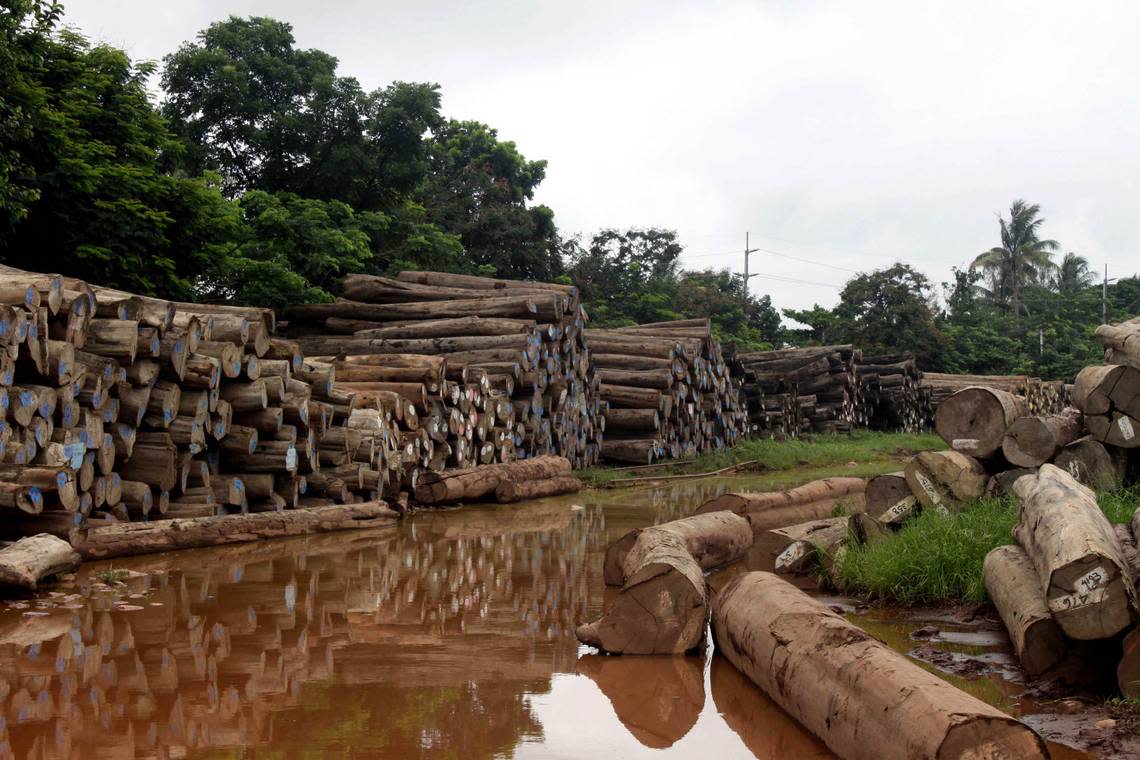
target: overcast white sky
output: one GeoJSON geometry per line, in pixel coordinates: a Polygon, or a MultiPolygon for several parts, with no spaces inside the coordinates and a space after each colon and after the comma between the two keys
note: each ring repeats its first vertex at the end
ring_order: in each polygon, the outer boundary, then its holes
{"type": "Polygon", "coordinates": [[[628,0],[541,2],[494,0],[387,2],[380,0],[65,0],[67,21],[94,37],[122,46],[138,59],[159,59],[211,22],[229,15],[268,15],[292,23],[299,46],[320,48],[340,58],[341,71],[371,89],[398,80],[439,82],[447,116],[483,120],[517,143],[525,156],[550,161],[538,200],[551,206],[563,233],[590,233],[604,227],[661,226],[676,229],[687,247],[685,266],[742,269],[745,230],[764,251],[753,255],[753,292],[771,294],[777,307],[831,305],[850,274],[906,260],[939,282],[997,240],[997,215],[1019,196],[1042,205],[1046,233],[1114,277],[1140,272],[1140,2],[711,2],[671,3],[628,0]]]}

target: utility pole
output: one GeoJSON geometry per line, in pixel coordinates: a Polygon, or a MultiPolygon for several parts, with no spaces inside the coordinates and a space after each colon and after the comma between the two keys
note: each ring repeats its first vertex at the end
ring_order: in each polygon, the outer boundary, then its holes
{"type": "Polygon", "coordinates": [[[1108,267],[1106,262],[1104,269],[1104,278],[1102,286],[1102,324],[1107,323],[1107,295],[1108,273],[1108,267]]]}
{"type": "Polygon", "coordinates": [[[756,276],[756,274],[749,274],[749,258],[750,254],[759,250],[760,249],[753,249],[749,247],[750,238],[750,233],[746,231],[746,243],[744,253],[744,279],[745,293],[748,294],[749,281],[752,276],[756,276]]]}

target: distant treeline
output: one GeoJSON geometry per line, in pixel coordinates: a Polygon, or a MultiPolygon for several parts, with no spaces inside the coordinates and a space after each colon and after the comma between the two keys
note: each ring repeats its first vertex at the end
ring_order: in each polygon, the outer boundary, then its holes
{"type": "MultiPolygon", "coordinates": [[[[546,173],[546,161],[528,159],[486,123],[448,119],[436,84],[399,82],[368,92],[325,51],[296,48],[290,25],[270,18],[230,18],[211,25],[158,63],[134,62],[120,49],[90,41],[65,25],[61,4],[43,0],[6,0],[0,26],[0,260],[17,267],[59,272],[133,291],[181,299],[278,305],[330,300],[346,272],[393,273],[402,269],[429,269],[577,283],[596,324],[612,325],[709,315],[720,338],[754,349],[790,341],[853,341],[872,351],[915,350],[927,369],[1070,376],[1095,354],[1090,331],[1099,321],[1100,291],[1089,287],[1087,264],[1066,281],[1048,246],[1035,235],[1041,219],[1019,243],[1018,204],[1001,230],[1010,256],[989,251],[947,286],[940,306],[924,276],[903,265],[855,277],[845,286],[839,307],[784,313],[811,329],[787,330],[768,296],[750,296],[740,276],[726,271],[682,271],[676,233],[658,229],[604,230],[587,240],[559,233],[553,210],[532,200],[546,173]],[[157,103],[147,93],[147,83],[158,73],[163,94],[157,103]]],[[[1129,315],[1140,306],[1140,285],[1132,278],[1109,286],[1109,316],[1129,315]]]]}

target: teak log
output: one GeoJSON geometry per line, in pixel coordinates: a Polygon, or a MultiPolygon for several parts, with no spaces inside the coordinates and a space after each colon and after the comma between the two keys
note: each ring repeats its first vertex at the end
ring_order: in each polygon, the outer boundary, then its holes
{"type": "Polygon", "coordinates": [[[995,548],[986,555],[983,568],[986,588],[1006,627],[1015,651],[1025,671],[1031,676],[1040,675],[1061,660],[1066,650],[1064,637],[1047,604],[1037,572],[1025,551],[1018,546],[1008,545],[995,548]]]}
{"type": "Polygon", "coordinates": [[[548,479],[558,477],[568,477],[572,475],[570,463],[566,458],[555,456],[542,456],[536,458],[507,463],[481,466],[472,468],[423,473],[415,487],[415,500],[422,504],[439,504],[480,499],[494,492],[502,480],[520,481],[531,479],[548,479]]]}
{"type": "MultiPolygon", "coordinates": [[[[730,512],[723,511],[691,516],[651,527],[655,530],[671,532],[679,537],[703,571],[709,571],[739,559],[753,543],[753,532],[747,520],[730,512]]],[[[603,568],[604,582],[608,585],[623,586],[627,579],[625,565],[627,556],[647,528],[630,530],[607,547],[603,568]]]]}
{"type": "Polygon", "coordinates": [[[923,669],[779,577],[767,572],[752,572],[735,579],[713,598],[713,630],[718,650],[792,716],[840,756],[851,760],[894,760],[968,758],[1048,758],[1044,742],[1028,727],[923,669]]]}
{"type": "Polygon", "coordinates": [[[976,459],[954,450],[919,453],[908,462],[904,471],[906,480],[914,496],[923,507],[948,512],[960,511],[962,507],[984,495],[988,479],[983,467],[976,459]]]}
{"type": "Polygon", "coordinates": [[[581,488],[581,482],[578,478],[571,476],[561,476],[552,478],[517,480],[512,479],[501,480],[495,490],[496,500],[500,503],[508,503],[578,492],[581,488]]]}
{"type": "Polygon", "coordinates": [[[674,532],[650,528],[643,531],[625,558],[623,570],[627,580],[611,606],[599,620],[578,626],[575,633],[581,642],[610,653],[637,654],[681,654],[699,646],[708,618],[708,591],[701,568],[688,550],[683,539],[674,532]]]}
{"type": "Polygon", "coordinates": [[[1083,423],[1080,411],[1074,408],[1067,408],[1059,414],[1046,417],[1024,417],[1014,421],[1007,430],[1002,442],[1002,451],[1006,459],[1012,464],[1018,467],[1037,467],[1052,460],[1060,449],[1082,435],[1083,423]]]}
{"type": "Polygon", "coordinates": [[[1034,565],[1049,608],[1064,633],[1071,638],[1082,640],[1103,639],[1117,634],[1132,622],[1135,593],[1128,567],[1113,529],[1097,503],[1095,494],[1058,467],[1047,464],[1041,467],[1037,475],[1021,477],[1013,487],[1020,500],[1020,512],[1014,535],[1034,565]]]}
{"type": "Polygon", "coordinates": [[[1085,436],[1065,446],[1057,455],[1053,463],[1060,468],[1065,470],[1079,482],[1087,486],[1097,493],[1111,491],[1121,487],[1125,472],[1126,457],[1120,449],[1109,449],[1103,444],[1090,436],[1085,436]]]}
{"type": "Polygon", "coordinates": [[[935,416],[935,429],[953,450],[975,457],[984,458],[991,456],[1000,449],[1006,431],[1013,422],[1027,414],[1024,402],[1021,398],[1000,390],[986,387],[967,387],[955,393],[938,407],[935,416]]]}
{"type": "Polygon", "coordinates": [[[34,590],[43,579],[61,573],[74,571],[80,562],[80,557],[67,541],[52,535],[41,533],[20,540],[0,550],[0,584],[34,590]]]}

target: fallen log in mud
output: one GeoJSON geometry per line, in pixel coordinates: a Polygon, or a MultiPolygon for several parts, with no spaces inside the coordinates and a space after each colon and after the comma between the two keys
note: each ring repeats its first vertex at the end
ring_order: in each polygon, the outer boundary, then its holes
{"type": "Polygon", "coordinates": [[[0,550],[0,585],[14,586],[34,591],[40,582],[46,578],[61,573],[74,571],[80,562],[80,557],[68,542],[53,535],[44,533],[24,538],[0,550]]]}
{"type": "Polygon", "coordinates": [[[755,535],[759,536],[763,531],[830,517],[840,513],[860,513],[865,511],[865,492],[867,481],[861,478],[838,477],[821,479],[786,491],[726,493],[706,502],[697,509],[695,515],[721,511],[728,511],[747,517],[755,535]]]}
{"type": "Polygon", "coordinates": [[[956,688],[910,661],[772,573],[752,572],[735,579],[713,598],[713,630],[718,650],[792,716],[841,757],[856,760],[911,760],[915,758],[1048,758],[1044,742],[1024,724],[956,688]]]}
{"type": "Polygon", "coordinates": [[[697,647],[701,643],[708,618],[708,592],[701,567],[689,552],[683,539],[673,532],[648,529],[642,532],[626,557],[624,568],[627,580],[614,602],[598,621],[577,626],[576,635],[581,642],[614,654],[681,654],[697,647]]]}
{"type": "Polygon", "coordinates": [[[603,568],[604,581],[607,585],[622,586],[627,581],[626,559],[645,531],[664,531],[672,533],[682,540],[687,550],[691,554],[703,571],[715,569],[738,559],[749,549],[753,541],[753,532],[747,520],[730,512],[718,512],[693,516],[651,527],[631,530],[607,547],[603,568]]]}
{"type": "Polygon", "coordinates": [[[572,474],[570,461],[566,457],[554,456],[540,456],[535,458],[500,464],[493,464],[461,469],[455,469],[423,473],[415,487],[415,501],[423,505],[434,505],[482,499],[495,492],[501,483],[509,481],[520,482],[568,477],[572,474]]]}
{"type": "Polygon", "coordinates": [[[376,527],[397,519],[399,514],[380,501],[296,509],[283,511],[119,524],[89,530],[86,536],[74,546],[84,560],[101,559],[168,551],[340,530],[376,527]]]}
{"type": "Polygon", "coordinates": [[[496,500],[500,503],[509,503],[571,493],[576,493],[581,490],[581,482],[578,478],[571,476],[560,476],[551,478],[528,480],[502,480],[496,488],[495,493],[496,500]]]}
{"type": "Polygon", "coordinates": [[[1018,546],[1008,545],[995,548],[986,555],[983,568],[986,588],[1008,632],[1015,651],[1025,671],[1031,676],[1037,676],[1052,667],[1065,655],[1066,647],[1064,638],[1048,607],[1036,570],[1026,553],[1018,546]]]}
{"type": "Polygon", "coordinates": [[[1049,609],[1064,633],[1071,638],[1081,640],[1103,639],[1116,635],[1131,624],[1134,614],[1135,592],[1128,566],[1113,528],[1099,507],[1094,493],[1059,467],[1042,465],[1036,476],[1024,476],[1015,483],[1014,490],[1020,500],[1019,519],[1013,535],[1033,563],[1049,609]]]}

